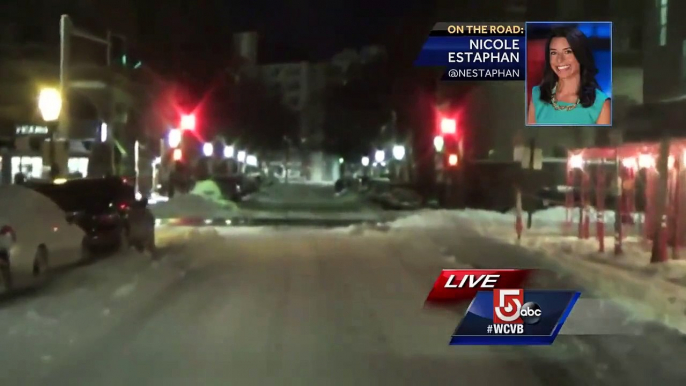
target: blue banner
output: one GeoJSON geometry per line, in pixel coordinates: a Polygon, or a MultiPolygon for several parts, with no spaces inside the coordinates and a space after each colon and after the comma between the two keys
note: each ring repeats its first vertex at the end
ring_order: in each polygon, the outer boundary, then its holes
{"type": "Polygon", "coordinates": [[[437,23],[421,50],[414,64],[420,67],[442,67],[446,68],[441,80],[449,81],[524,80],[526,75],[525,71],[526,55],[525,30],[523,26],[510,24],[473,24],[437,23]]]}
{"type": "Polygon", "coordinates": [[[515,317],[504,320],[498,320],[505,317],[497,308],[499,296],[497,292],[479,292],[470,306],[465,316],[456,329],[450,341],[450,345],[549,345],[553,343],[580,296],[580,292],[574,291],[549,291],[515,290],[523,292],[523,299],[517,300],[510,306],[501,307],[515,317]]]}

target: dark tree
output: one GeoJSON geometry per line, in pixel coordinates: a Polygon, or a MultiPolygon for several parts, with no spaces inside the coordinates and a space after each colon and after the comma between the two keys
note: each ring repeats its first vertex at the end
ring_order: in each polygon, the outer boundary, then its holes
{"type": "Polygon", "coordinates": [[[265,150],[272,150],[282,148],[284,143],[284,137],[293,138],[297,135],[299,122],[297,113],[284,104],[280,92],[269,90],[263,82],[255,78],[243,78],[234,84],[232,92],[233,96],[229,101],[228,109],[231,113],[231,135],[237,136],[242,143],[254,149],[265,150]]]}
{"type": "Polygon", "coordinates": [[[356,156],[368,152],[371,144],[379,138],[382,126],[390,121],[392,108],[390,96],[391,84],[386,70],[387,62],[383,58],[367,63],[356,63],[352,65],[344,76],[345,81],[340,84],[330,87],[325,96],[324,143],[325,150],[347,156],[356,156]]]}

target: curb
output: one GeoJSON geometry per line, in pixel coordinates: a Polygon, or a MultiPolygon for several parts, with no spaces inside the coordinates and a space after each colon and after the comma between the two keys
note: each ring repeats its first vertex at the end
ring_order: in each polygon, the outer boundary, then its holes
{"type": "Polygon", "coordinates": [[[168,218],[156,220],[156,227],[260,227],[278,226],[301,227],[343,227],[361,224],[384,224],[392,221],[392,219],[361,219],[309,218],[250,218],[246,217],[226,218],[210,218],[185,217],[181,218],[168,218]]]}
{"type": "Polygon", "coordinates": [[[233,226],[241,224],[241,219],[236,219],[216,218],[212,219],[191,217],[185,218],[174,218],[156,219],[155,226],[233,226]]]}

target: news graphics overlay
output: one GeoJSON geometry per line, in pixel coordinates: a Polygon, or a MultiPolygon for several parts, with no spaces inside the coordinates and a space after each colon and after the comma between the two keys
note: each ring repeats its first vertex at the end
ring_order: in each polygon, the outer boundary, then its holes
{"type": "Polygon", "coordinates": [[[469,307],[465,316],[456,329],[450,341],[450,345],[552,345],[580,296],[580,292],[561,290],[526,290],[520,289],[496,289],[491,292],[479,292],[469,307]]]}
{"type": "Polygon", "coordinates": [[[425,302],[425,306],[433,306],[450,305],[463,302],[471,302],[480,291],[492,291],[496,289],[517,288],[522,288],[526,281],[534,271],[529,269],[444,269],[439,275],[434,284],[425,302]]]}
{"type": "Polygon", "coordinates": [[[612,22],[526,22],[526,29],[525,94],[526,92],[525,123],[529,126],[611,126],[612,120],[612,22]]]}
{"type": "Polygon", "coordinates": [[[419,67],[442,67],[447,68],[440,80],[447,81],[525,80],[525,25],[521,23],[458,23],[440,22],[434,26],[422,48],[414,64],[419,67]]]}

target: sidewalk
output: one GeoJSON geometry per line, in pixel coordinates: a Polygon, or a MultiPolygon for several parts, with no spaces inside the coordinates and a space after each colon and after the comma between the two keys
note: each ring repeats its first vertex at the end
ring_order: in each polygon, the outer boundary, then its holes
{"type": "MultiPolygon", "coordinates": [[[[624,255],[618,256],[613,255],[614,241],[612,237],[605,238],[605,253],[598,253],[598,240],[594,238],[595,226],[591,224],[592,239],[580,240],[575,236],[563,235],[564,209],[551,209],[534,214],[532,229],[524,231],[521,242],[517,241],[514,227],[515,215],[473,210],[459,211],[427,211],[396,221],[395,225],[418,226],[437,229],[454,229],[456,225],[468,225],[483,236],[533,251],[544,260],[541,265],[554,267],[557,272],[574,275],[588,288],[592,288],[600,294],[613,299],[638,319],[659,321],[686,334],[686,260],[672,260],[666,263],[650,264],[650,251],[643,241],[635,237],[625,239],[623,245],[624,255]]],[[[608,217],[608,222],[615,220],[608,217]]]]}

